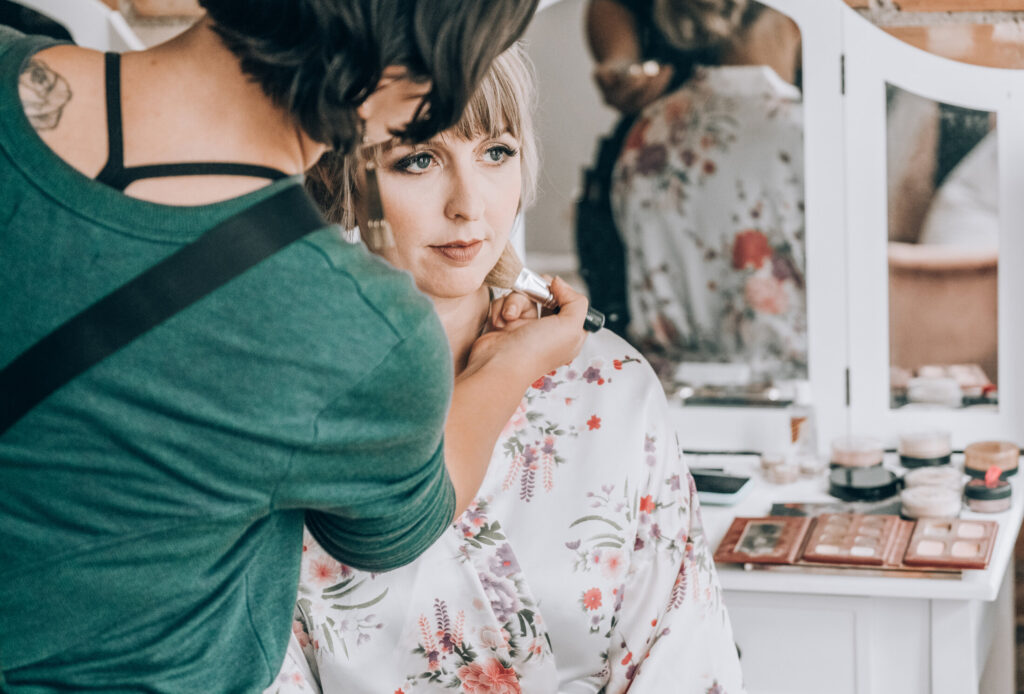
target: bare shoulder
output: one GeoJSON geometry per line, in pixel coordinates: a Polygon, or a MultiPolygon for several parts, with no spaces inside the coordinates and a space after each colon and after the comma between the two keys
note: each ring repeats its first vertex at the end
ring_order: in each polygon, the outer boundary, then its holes
{"type": "Polygon", "coordinates": [[[23,109],[30,123],[42,139],[60,156],[77,168],[90,168],[92,151],[99,137],[82,137],[83,133],[99,132],[105,119],[102,53],[72,45],[59,45],[42,50],[26,61],[19,76],[18,89],[23,109]]]}

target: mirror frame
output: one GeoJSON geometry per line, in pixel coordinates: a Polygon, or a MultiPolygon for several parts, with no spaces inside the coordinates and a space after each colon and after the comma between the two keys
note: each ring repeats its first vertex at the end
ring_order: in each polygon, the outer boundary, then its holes
{"type": "Polygon", "coordinates": [[[1015,363],[1024,350],[1024,321],[1013,317],[1014,301],[1024,295],[1024,273],[1012,272],[1010,259],[1024,258],[1024,238],[1019,229],[1024,213],[1024,107],[1024,70],[983,67],[949,60],[908,45],[873,25],[855,12],[844,7],[845,99],[846,236],[849,280],[850,432],[870,434],[893,446],[901,432],[942,428],[951,431],[955,449],[982,438],[1020,440],[1024,425],[1021,381],[1023,372],[1015,363]],[[885,87],[888,83],[932,100],[996,113],[999,160],[999,213],[998,332],[999,398],[998,411],[890,409],[889,319],[887,242],[888,238],[885,87]]]}

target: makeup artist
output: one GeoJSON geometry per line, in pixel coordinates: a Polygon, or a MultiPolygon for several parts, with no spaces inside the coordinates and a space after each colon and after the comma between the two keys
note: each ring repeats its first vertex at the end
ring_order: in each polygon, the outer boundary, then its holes
{"type": "MultiPolygon", "coordinates": [[[[428,547],[474,495],[498,435],[531,380],[573,358],[583,341],[584,298],[556,283],[562,311],[513,332],[494,332],[473,350],[475,372],[452,388],[451,356],[439,319],[408,277],[321,228],[251,267],[87,368],[22,414],[14,411],[22,391],[0,388],[8,427],[0,437],[0,691],[256,692],[270,683],[284,656],[297,582],[303,520],[326,550],[345,563],[377,572],[407,563],[428,547]]],[[[0,28],[0,362],[13,363],[58,326],[178,251],[242,215],[246,224],[231,249],[254,253],[252,238],[304,216],[277,208],[253,221],[251,211],[301,185],[301,174],[329,147],[342,150],[392,137],[426,138],[454,123],[492,59],[520,35],[535,10],[536,0],[253,0],[201,0],[209,15],[171,42],[120,58],[0,28]]],[[[16,383],[37,383],[75,360],[88,345],[74,342],[16,383]]],[[[183,271],[165,284],[172,296],[203,274],[183,271]]],[[[237,254],[229,249],[206,265],[230,264],[237,254]]],[[[116,311],[108,327],[125,323],[116,311]]]]}

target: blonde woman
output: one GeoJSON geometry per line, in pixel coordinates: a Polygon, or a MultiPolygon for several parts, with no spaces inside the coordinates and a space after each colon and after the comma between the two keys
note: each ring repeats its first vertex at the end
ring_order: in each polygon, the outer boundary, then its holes
{"type": "MultiPolygon", "coordinates": [[[[462,691],[477,694],[652,691],[734,694],[743,690],[737,656],[690,479],[668,420],[664,396],[648,364],[627,344],[607,330],[589,336],[578,358],[536,380],[501,434],[483,484],[473,504],[423,556],[410,565],[382,575],[356,571],[333,560],[307,534],[293,643],[288,663],[275,685],[275,691],[394,692],[462,691]]],[[[529,111],[534,83],[521,52],[515,48],[499,57],[458,125],[431,140],[415,144],[373,148],[365,157],[325,159],[310,176],[312,192],[339,221],[350,213],[360,225],[367,221],[361,183],[345,173],[363,169],[367,157],[376,164],[383,203],[394,233],[395,247],[378,250],[390,263],[406,271],[433,302],[451,343],[457,380],[471,367],[470,346],[487,324],[491,295],[483,281],[505,248],[515,215],[532,192],[537,162],[529,111]]],[[[513,332],[529,321],[520,319],[506,324],[513,332]]]]}

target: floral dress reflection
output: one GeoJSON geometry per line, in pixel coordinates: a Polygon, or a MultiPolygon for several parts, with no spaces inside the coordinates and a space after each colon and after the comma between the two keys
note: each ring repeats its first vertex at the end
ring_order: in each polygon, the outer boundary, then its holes
{"type": "Polygon", "coordinates": [[[670,378],[672,365],[681,361],[749,363],[755,377],[807,378],[802,121],[801,93],[766,66],[702,67],[691,81],[647,109],[629,134],[614,175],[613,206],[627,249],[632,336],[662,374],[670,378]]]}
{"type": "Polygon", "coordinates": [[[734,694],[743,691],[738,660],[689,473],[682,460],[660,385],[643,358],[614,334],[605,330],[590,337],[577,360],[536,380],[502,434],[476,501],[426,554],[410,565],[382,575],[356,571],[334,561],[306,534],[296,628],[289,660],[270,692],[318,691],[316,678],[325,692],[402,692],[460,691],[475,694],[623,691],[734,694]]]}

